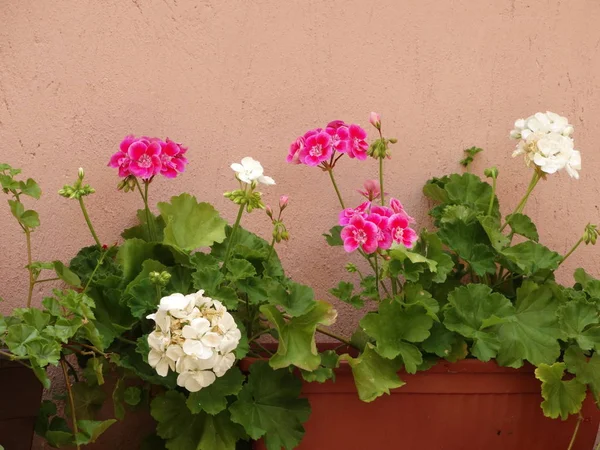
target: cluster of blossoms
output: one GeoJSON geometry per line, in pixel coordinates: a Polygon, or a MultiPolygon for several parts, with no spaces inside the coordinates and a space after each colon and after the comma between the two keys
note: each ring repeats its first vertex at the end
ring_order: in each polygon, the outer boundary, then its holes
{"type": "Polygon", "coordinates": [[[349,125],[340,120],[329,122],[325,129],[319,128],[308,131],[304,135],[297,138],[290,146],[289,153],[287,157],[288,162],[294,164],[303,164],[311,166],[317,166],[330,160],[335,153],[346,154],[351,158],[356,158],[363,161],[367,158],[369,146],[366,140],[367,134],[365,130],[359,126],[354,124],[349,125]]]}
{"type": "Polygon", "coordinates": [[[341,237],[344,243],[344,249],[350,253],[360,247],[367,254],[373,253],[378,249],[387,250],[395,243],[401,244],[411,249],[418,237],[416,232],[408,226],[415,220],[406,213],[401,203],[397,199],[391,198],[389,207],[374,205],[368,200],[355,208],[348,208],[341,211],[339,217],[339,224],[345,227],[341,230],[341,237]]]}
{"type": "Polygon", "coordinates": [[[118,168],[120,177],[134,176],[146,180],[150,180],[154,175],[160,174],[168,178],[175,178],[178,174],[183,172],[188,161],[185,155],[187,148],[167,138],[165,141],[158,138],[143,137],[137,138],[133,135],[129,135],[121,142],[119,151],[112,155],[108,165],[110,167],[118,168]]]}
{"type": "Polygon", "coordinates": [[[195,294],[185,295],[177,293],[162,298],[157,312],[146,317],[156,322],[156,329],[147,337],[150,348],[148,362],[160,376],[166,376],[169,369],[178,373],[177,384],[191,392],[195,392],[212,384],[217,378],[223,376],[233,365],[236,359],[233,351],[239,344],[241,333],[231,315],[220,302],[204,296],[201,290],[195,294]]]}
{"type": "Polygon", "coordinates": [[[231,169],[236,172],[236,176],[241,182],[249,184],[260,183],[267,185],[275,185],[275,181],[270,177],[264,175],[264,169],[259,161],[255,160],[251,157],[244,157],[241,161],[241,163],[235,163],[231,164],[231,169]]]}
{"type": "Polygon", "coordinates": [[[542,172],[551,174],[563,169],[572,177],[578,179],[579,175],[578,170],[581,170],[581,157],[580,152],[574,149],[574,143],[571,136],[574,131],[573,125],[569,124],[568,119],[550,111],[543,113],[539,112],[526,119],[520,119],[515,122],[515,128],[510,132],[510,137],[519,140],[517,147],[513,154],[515,156],[523,154],[527,165],[534,163],[542,172]]]}

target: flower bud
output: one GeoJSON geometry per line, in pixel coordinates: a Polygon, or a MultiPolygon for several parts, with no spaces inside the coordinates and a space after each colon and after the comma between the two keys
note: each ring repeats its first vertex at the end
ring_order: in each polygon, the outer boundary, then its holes
{"type": "Polygon", "coordinates": [[[389,142],[392,144],[396,144],[398,141],[398,139],[396,138],[389,138],[388,141],[389,142]]]}
{"type": "Polygon", "coordinates": [[[352,263],[347,263],[349,264],[346,264],[345,268],[349,273],[353,273],[357,272],[358,269],[357,269],[356,265],[352,263]]]}
{"type": "Polygon", "coordinates": [[[289,239],[289,234],[285,229],[281,234],[281,238],[286,241],[290,240],[289,239]]]}
{"type": "Polygon", "coordinates": [[[265,209],[266,213],[269,218],[273,219],[273,213],[272,209],[268,204],[265,209]]]}
{"type": "Polygon", "coordinates": [[[379,114],[375,112],[371,112],[370,115],[369,120],[372,125],[377,129],[380,130],[381,126],[381,119],[379,114]]]}
{"type": "Polygon", "coordinates": [[[498,175],[499,171],[498,171],[497,167],[491,167],[493,168],[488,168],[484,170],[484,174],[486,177],[496,179],[498,175]]]}
{"type": "Polygon", "coordinates": [[[597,239],[600,234],[600,232],[597,225],[589,224],[585,227],[584,235],[583,236],[583,240],[586,245],[590,244],[595,245],[597,241],[597,239]]]}
{"type": "Polygon", "coordinates": [[[84,177],[84,170],[81,166],[78,170],[78,176],[81,181],[84,177]]]}
{"type": "Polygon", "coordinates": [[[289,198],[287,195],[283,195],[280,197],[279,206],[281,211],[283,211],[286,207],[288,203],[289,198]]]}

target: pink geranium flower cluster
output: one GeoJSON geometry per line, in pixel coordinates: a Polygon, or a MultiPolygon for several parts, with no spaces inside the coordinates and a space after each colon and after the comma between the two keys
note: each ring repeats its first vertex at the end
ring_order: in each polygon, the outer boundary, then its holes
{"type": "Polygon", "coordinates": [[[415,220],[405,212],[401,202],[392,197],[389,207],[373,205],[368,201],[361,204],[355,208],[347,208],[340,212],[339,219],[339,224],[345,227],[341,230],[341,237],[344,243],[344,248],[348,253],[360,248],[369,255],[379,249],[386,250],[390,248],[394,242],[402,244],[408,248],[412,248],[417,239],[417,232],[408,226],[415,220]]]}
{"type": "Polygon", "coordinates": [[[310,130],[303,135],[297,138],[290,146],[289,153],[287,157],[288,162],[294,164],[305,164],[311,166],[317,166],[330,160],[335,153],[346,154],[351,158],[362,160],[367,159],[367,151],[369,147],[366,141],[367,134],[365,130],[359,126],[354,124],[349,125],[340,120],[329,122],[325,129],[319,128],[310,130]]]}
{"type": "Polygon", "coordinates": [[[132,135],[127,135],[121,143],[119,151],[112,156],[109,162],[108,166],[118,168],[120,177],[126,177],[132,175],[147,180],[160,173],[162,175],[168,178],[175,178],[178,174],[183,172],[188,161],[185,155],[187,148],[167,138],[165,141],[158,138],[141,137],[137,138],[132,135]]]}

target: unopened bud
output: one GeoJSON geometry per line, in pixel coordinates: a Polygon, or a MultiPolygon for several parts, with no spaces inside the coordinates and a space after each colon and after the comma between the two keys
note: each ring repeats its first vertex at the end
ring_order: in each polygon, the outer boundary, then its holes
{"type": "Polygon", "coordinates": [[[345,269],[350,273],[354,273],[358,271],[357,266],[352,263],[348,263],[347,265],[346,263],[345,269]]]}
{"type": "Polygon", "coordinates": [[[289,239],[289,233],[287,231],[283,231],[281,234],[281,238],[286,241],[290,240],[289,239]]]}
{"type": "Polygon", "coordinates": [[[491,167],[493,168],[488,168],[484,170],[484,174],[486,177],[496,179],[498,176],[499,171],[498,171],[497,167],[491,167]]]}
{"type": "Polygon", "coordinates": [[[381,126],[381,119],[379,114],[375,112],[371,112],[370,115],[369,120],[372,125],[377,129],[380,130],[381,126]]]}
{"type": "Polygon", "coordinates": [[[265,209],[266,211],[267,216],[272,219],[273,219],[273,213],[272,209],[268,204],[265,209]]]}
{"type": "Polygon", "coordinates": [[[282,195],[280,198],[279,205],[280,209],[283,211],[286,207],[288,203],[289,199],[290,198],[286,195],[282,195]]]}
{"type": "Polygon", "coordinates": [[[586,245],[590,244],[595,245],[600,234],[600,232],[597,225],[589,224],[585,227],[584,235],[583,236],[583,240],[586,245]]]}
{"type": "Polygon", "coordinates": [[[398,139],[396,138],[390,138],[389,137],[388,142],[392,144],[396,144],[398,141],[398,139]]]}
{"type": "Polygon", "coordinates": [[[80,180],[81,178],[81,181],[84,177],[84,170],[81,166],[78,170],[78,176],[80,180]]]}

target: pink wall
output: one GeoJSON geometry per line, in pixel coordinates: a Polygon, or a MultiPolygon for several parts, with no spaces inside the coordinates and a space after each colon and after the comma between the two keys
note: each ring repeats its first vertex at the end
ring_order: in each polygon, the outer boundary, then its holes
{"type": "MultiPolygon", "coordinates": [[[[500,193],[506,212],[513,208],[531,177],[521,161],[510,158],[514,143],[507,136],[514,119],[547,109],[567,115],[576,128],[575,139],[584,159],[580,182],[561,174],[541,183],[526,211],[538,220],[542,240],[556,251],[565,252],[578,237],[587,221],[600,222],[599,206],[600,137],[600,3],[596,0],[453,0],[313,1],[155,0],[59,1],[0,1],[0,158],[38,179],[46,195],[36,203],[43,225],[34,235],[35,259],[71,258],[80,247],[93,243],[75,204],[56,195],[58,189],[75,178],[78,166],[83,166],[97,192],[87,204],[103,242],[117,241],[121,229],[132,224],[138,195],[116,192],[116,172],[105,165],[125,133],[168,136],[189,145],[190,169],[175,181],[158,180],[151,195],[156,202],[185,189],[212,203],[231,221],[236,209],[220,195],[235,186],[229,164],[249,154],[260,160],[279,184],[264,190],[266,201],[274,203],[281,193],[292,196],[287,216],[292,239],[280,251],[291,276],[314,287],[319,296],[330,299],[327,291],[338,278],[348,277],[341,268],[349,260],[340,249],[326,250],[320,235],[334,223],[338,208],[326,175],[317,169],[286,165],[285,158],[290,141],[305,130],[338,118],[366,125],[370,110],[381,112],[386,132],[400,140],[387,167],[387,191],[399,197],[421,226],[428,224],[421,186],[431,176],[455,170],[463,148],[477,144],[487,149],[474,165],[477,172],[496,163],[500,169],[500,193]]],[[[24,239],[6,207],[0,215],[0,295],[7,300],[0,308],[5,313],[25,300],[24,239]]],[[[375,173],[374,162],[345,161],[340,167],[340,184],[350,204],[360,201],[354,190],[375,173]]],[[[600,248],[584,248],[561,269],[561,279],[568,280],[574,268],[583,263],[593,275],[600,276],[600,248]]],[[[340,305],[339,327],[348,331],[355,325],[356,313],[340,305]]],[[[253,212],[251,229],[269,233],[265,215],[253,212]]]]}

